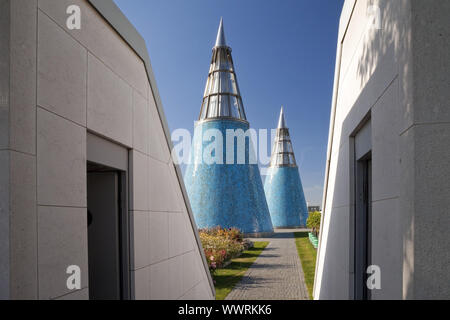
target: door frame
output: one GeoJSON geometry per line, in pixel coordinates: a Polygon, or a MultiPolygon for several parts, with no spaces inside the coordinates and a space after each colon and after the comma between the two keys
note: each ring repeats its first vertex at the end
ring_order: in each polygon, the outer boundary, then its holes
{"type": "MultiPolygon", "coordinates": [[[[357,221],[357,216],[362,214],[367,217],[366,248],[365,248],[367,256],[366,263],[371,264],[372,249],[371,199],[372,185],[368,186],[367,194],[369,195],[368,204],[365,208],[358,193],[358,188],[364,184],[364,167],[369,160],[372,165],[372,139],[371,116],[371,111],[369,111],[356,127],[349,137],[349,192],[351,205],[349,212],[349,284],[348,291],[350,300],[363,299],[371,299],[370,292],[368,291],[361,295],[367,288],[361,290],[361,280],[357,278],[358,269],[357,268],[357,261],[361,261],[360,257],[356,258],[357,250],[357,221]]],[[[370,168],[370,179],[369,184],[373,182],[370,168]]]]}
{"type": "Polygon", "coordinates": [[[130,251],[131,253],[130,229],[129,198],[129,185],[128,181],[129,177],[129,172],[128,149],[124,147],[87,131],[87,162],[98,164],[112,169],[117,172],[118,176],[119,200],[118,208],[119,224],[119,246],[120,268],[120,297],[123,301],[132,299],[131,285],[132,287],[130,263],[131,258],[130,251]]]}

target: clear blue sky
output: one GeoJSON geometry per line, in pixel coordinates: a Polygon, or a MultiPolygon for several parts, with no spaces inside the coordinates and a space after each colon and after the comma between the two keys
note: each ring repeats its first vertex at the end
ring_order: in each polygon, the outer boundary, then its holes
{"type": "Polygon", "coordinates": [[[185,128],[191,131],[199,113],[213,47],[220,18],[223,17],[227,44],[231,47],[246,114],[252,128],[256,129],[276,127],[280,106],[284,105],[287,123],[289,127],[307,201],[311,205],[321,205],[323,187],[335,60],[338,23],[343,0],[151,0],[115,0],[115,2],[146,40],[154,72],[170,129],[185,128]]]}

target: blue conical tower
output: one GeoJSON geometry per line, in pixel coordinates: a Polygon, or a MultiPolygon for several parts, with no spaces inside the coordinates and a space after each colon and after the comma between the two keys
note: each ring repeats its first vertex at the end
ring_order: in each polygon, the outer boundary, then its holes
{"type": "Polygon", "coordinates": [[[305,227],[308,213],[301,180],[295,158],[289,133],[284,116],[283,108],[281,108],[277,131],[274,144],[270,165],[265,181],[264,187],[273,225],[276,228],[305,227]]]}
{"type": "Polygon", "coordinates": [[[208,228],[218,226],[227,228],[234,227],[238,228],[248,236],[266,236],[272,233],[273,229],[263,187],[258,165],[254,158],[253,147],[250,139],[244,135],[250,127],[247,121],[238,85],[230,48],[226,44],[222,19],[221,19],[216,42],[212,52],[212,58],[199,119],[195,123],[193,140],[190,161],[186,169],[185,180],[186,187],[197,226],[201,228],[208,228]]]}

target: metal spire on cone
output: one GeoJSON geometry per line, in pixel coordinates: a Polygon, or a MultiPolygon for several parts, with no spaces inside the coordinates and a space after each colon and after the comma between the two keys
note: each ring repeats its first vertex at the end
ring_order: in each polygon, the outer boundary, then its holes
{"type": "Polygon", "coordinates": [[[286,125],[283,107],[281,108],[276,135],[271,159],[270,166],[297,166],[294,154],[290,137],[289,130],[286,125]]]}
{"type": "Polygon", "coordinates": [[[211,64],[205,88],[199,120],[219,119],[224,118],[234,119],[246,121],[246,116],[238,84],[232,57],[231,52],[231,48],[226,45],[223,23],[223,18],[220,22],[215,45],[213,49],[211,64]]]}

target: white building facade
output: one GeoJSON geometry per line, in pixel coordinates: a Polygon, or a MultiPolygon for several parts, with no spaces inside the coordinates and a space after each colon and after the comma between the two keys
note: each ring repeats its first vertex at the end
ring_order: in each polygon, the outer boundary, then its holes
{"type": "Polygon", "coordinates": [[[397,0],[393,1],[346,0],[342,11],[339,29],[334,90],[331,115],[320,241],[316,269],[314,299],[415,299],[450,298],[450,166],[450,19],[450,1],[397,0]],[[371,266],[379,267],[380,286],[372,290],[366,287],[367,268],[371,266]]]}
{"type": "Polygon", "coordinates": [[[0,0],[0,7],[0,234],[0,299],[214,299],[214,289],[185,190],[180,170],[172,161],[170,136],[144,41],[111,0],[0,0]],[[79,29],[70,17],[78,12],[73,6],[79,7],[80,20],[79,29]],[[80,283],[67,280],[79,267],[80,283]]]}

